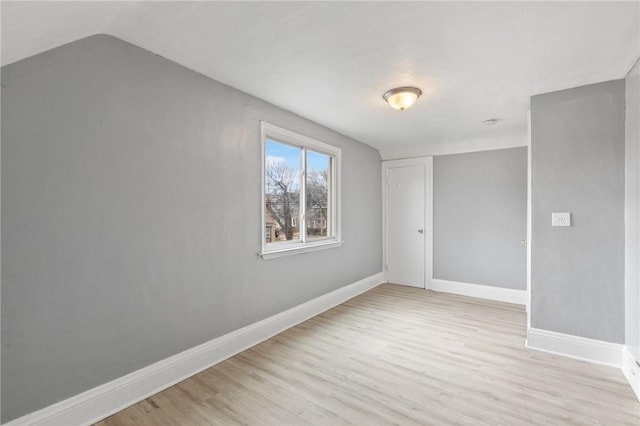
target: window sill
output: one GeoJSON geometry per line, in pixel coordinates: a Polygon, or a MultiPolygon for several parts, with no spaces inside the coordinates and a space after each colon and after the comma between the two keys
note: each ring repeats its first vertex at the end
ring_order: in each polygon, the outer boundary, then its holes
{"type": "Polygon", "coordinates": [[[326,242],[311,244],[307,244],[303,246],[294,247],[276,250],[260,253],[263,260],[269,260],[289,256],[301,254],[334,248],[341,247],[344,241],[329,241],[331,242],[326,242]]]}

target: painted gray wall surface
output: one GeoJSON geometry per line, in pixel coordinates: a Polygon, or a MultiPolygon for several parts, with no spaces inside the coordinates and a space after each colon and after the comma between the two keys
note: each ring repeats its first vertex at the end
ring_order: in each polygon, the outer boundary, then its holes
{"type": "Polygon", "coordinates": [[[2,69],[2,383],[3,422],[18,417],[359,280],[382,271],[380,158],[377,150],[193,72],[149,52],[107,36],[93,36],[7,66],[2,69]],[[258,258],[262,228],[260,213],[260,119],[343,148],[342,191],[343,248],[266,261],[258,258]]]}
{"type": "Polygon", "coordinates": [[[640,59],[628,74],[625,80],[626,95],[625,168],[625,296],[625,342],[630,352],[636,360],[640,360],[640,59]]]}
{"type": "Polygon", "coordinates": [[[615,80],[532,97],[532,252],[531,327],[616,343],[624,343],[624,211],[625,89],[624,80],[615,80]],[[551,227],[551,212],[571,212],[572,227],[551,227]]]}
{"type": "Polygon", "coordinates": [[[514,148],[434,157],[433,181],[434,201],[434,278],[460,282],[522,290],[526,290],[526,248],[519,243],[526,238],[527,202],[527,147],[514,148]]]}

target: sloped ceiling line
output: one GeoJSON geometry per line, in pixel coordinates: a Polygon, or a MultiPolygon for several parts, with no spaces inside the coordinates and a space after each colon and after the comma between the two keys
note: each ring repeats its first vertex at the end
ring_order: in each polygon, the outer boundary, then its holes
{"type": "Polygon", "coordinates": [[[640,53],[640,2],[239,2],[2,2],[2,62],[3,66],[57,46],[98,33],[109,34],[163,56],[196,71],[378,148],[385,158],[522,145],[526,142],[526,113],[531,95],[624,77],[640,53]],[[424,94],[415,106],[404,112],[392,110],[381,98],[386,89],[404,85],[419,86],[424,94]],[[482,121],[495,117],[500,119],[495,126],[483,126],[482,121]]]}

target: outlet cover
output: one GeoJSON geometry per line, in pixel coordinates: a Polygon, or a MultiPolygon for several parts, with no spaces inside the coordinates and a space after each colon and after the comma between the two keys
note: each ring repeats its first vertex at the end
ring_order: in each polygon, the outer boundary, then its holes
{"type": "Polygon", "coordinates": [[[571,216],[570,212],[556,212],[552,213],[552,226],[556,227],[557,226],[562,226],[567,227],[571,226],[571,216]]]}

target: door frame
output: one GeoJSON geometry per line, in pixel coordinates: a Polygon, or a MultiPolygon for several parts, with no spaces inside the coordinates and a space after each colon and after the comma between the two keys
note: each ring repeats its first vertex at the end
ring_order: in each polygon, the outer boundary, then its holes
{"type": "Polygon", "coordinates": [[[532,236],[532,174],[531,139],[531,112],[529,109],[527,112],[527,200],[526,239],[527,243],[526,248],[526,307],[527,321],[526,326],[528,331],[531,327],[531,295],[532,291],[531,287],[532,273],[531,265],[532,243],[533,245],[532,236]]]}
{"type": "Polygon", "coordinates": [[[424,279],[425,289],[431,289],[433,276],[433,156],[396,160],[388,160],[382,161],[382,225],[383,269],[385,282],[388,282],[387,247],[388,236],[387,221],[388,213],[387,209],[388,195],[388,170],[391,168],[397,168],[411,166],[423,166],[424,170],[425,184],[424,204],[425,206],[425,217],[423,227],[425,231],[425,245],[424,249],[425,257],[424,279]]]}

